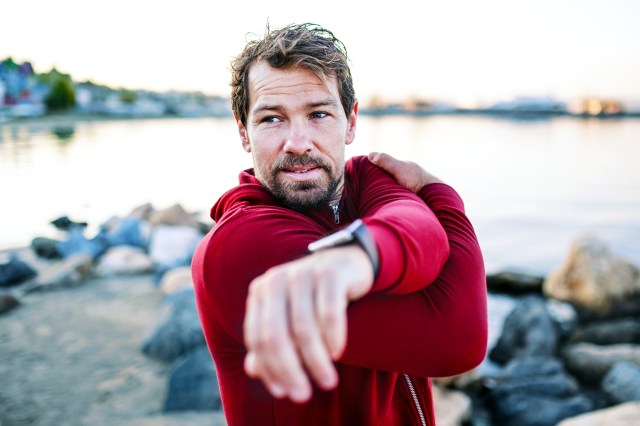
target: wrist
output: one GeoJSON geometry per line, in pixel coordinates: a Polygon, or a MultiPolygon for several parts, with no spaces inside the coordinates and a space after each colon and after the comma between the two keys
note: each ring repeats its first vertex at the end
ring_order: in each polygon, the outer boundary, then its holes
{"type": "Polygon", "coordinates": [[[346,228],[341,230],[308,245],[308,251],[312,253],[329,248],[342,246],[346,245],[355,244],[359,246],[367,256],[373,269],[374,281],[377,276],[379,271],[379,257],[376,243],[373,237],[362,220],[358,219],[346,228]]]}

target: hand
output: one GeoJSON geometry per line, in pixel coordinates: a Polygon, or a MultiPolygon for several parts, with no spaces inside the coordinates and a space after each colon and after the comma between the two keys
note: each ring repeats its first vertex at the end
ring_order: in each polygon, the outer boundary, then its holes
{"type": "Polygon", "coordinates": [[[340,357],[346,345],[347,338],[346,311],[348,303],[364,296],[372,286],[374,275],[370,260],[362,248],[356,245],[323,250],[301,259],[274,267],[250,283],[244,327],[244,337],[247,353],[245,360],[245,371],[251,377],[260,379],[275,398],[288,397],[295,402],[306,402],[311,396],[312,390],[310,381],[305,370],[320,387],[328,391],[337,385],[338,377],[332,361],[340,357]]]}
{"type": "Polygon", "coordinates": [[[442,181],[422,168],[420,165],[410,161],[404,161],[398,160],[387,154],[383,153],[371,152],[368,157],[371,162],[377,166],[383,169],[392,175],[400,185],[416,193],[424,186],[433,183],[444,183],[442,181]]]}

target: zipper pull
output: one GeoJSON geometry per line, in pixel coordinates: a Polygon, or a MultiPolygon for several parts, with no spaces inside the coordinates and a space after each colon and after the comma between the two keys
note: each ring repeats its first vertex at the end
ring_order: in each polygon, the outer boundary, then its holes
{"type": "Polygon", "coordinates": [[[338,203],[334,205],[330,205],[331,209],[332,208],[334,216],[335,224],[339,224],[340,222],[339,207],[339,203],[338,203]]]}

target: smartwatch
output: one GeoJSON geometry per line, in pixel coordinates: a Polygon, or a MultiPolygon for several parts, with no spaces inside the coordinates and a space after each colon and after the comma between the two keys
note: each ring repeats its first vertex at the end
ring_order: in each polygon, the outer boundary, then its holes
{"type": "Polygon", "coordinates": [[[311,253],[324,249],[341,246],[354,243],[358,244],[362,247],[369,258],[372,264],[374,272],[374,279],[377,278],[379,270],[379,257],[376,243],[373,237],[362,220],[358,219],[345,228],[309,244],[307,250],[311,253]]]}

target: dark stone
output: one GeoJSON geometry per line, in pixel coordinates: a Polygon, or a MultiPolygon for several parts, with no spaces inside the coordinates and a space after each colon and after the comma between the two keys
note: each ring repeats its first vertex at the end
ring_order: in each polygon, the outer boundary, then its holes
{"type": "Polygon", "coordinates": [[[589,324],[583,327],[578,328],[572,335],[570,341],[573,342],[587,342],[602,345],[609,345],[623,343],[640,343],[640,318],[624,318],[589,324]]]}
{"type": "Polygon", "coordinates": [[[562,362],[560,359],[553,357],[527,357],[517,358],[508,363],[501,372],[500,377],[503,378],[527,378],[531,376],[548,376],[560,374],[567,374],[562,362]]]}
{"type": "Polygon", "coordinates": [[[490,292],[503,293],[513,295],[519,295],[531,293],[536,293],[540,294],[542,291],[543,278],[513,271],[505,271],[494,274],[487,275],[487,287],[490,292]]]}
{"type": "Polygon", "coordinates": [[[585,324],[593,322],[626,318],[640,318],[640,292],[628,295],[623,298],[615,299],[611,302],[611,307],[605,312],[595,312],[591,310],[583,308],[578,305],[574,305],[578,314],[580,322],[585,324]]]}
{"type": "Polygon", "coordinates": [[[19,305],[20,303],[18,299],[12,295],[8,294],[0,294],[0,315],[4,314],[4,313],[8,312],[19,305]]]}
{"type": "Polygon", "coordinates": [[[170,312],[161,324],[159,324],[145,340],[141,351],[147,355],[170,362],[194,348],[205,344],[204,336],[198,316],[193,289],[186,289],[171,296],[168,300],[170,307],[170,312]]]}
{"type": "Polygon", "coordinates": [[[516,357],[537,356],[555,356],[559,341],[559,331],[547,310],[542,298],[534,296],[528,296],[523,298],[507,317],[504,322],[502,334],[495,345],[489,353],[489,358],[499,364],[503,364],[516,357]]]}
{"type": "Polygon", "coordinates": [[[534,395],[549,397],[570,397],[576,395],[579,390],[578,382],[567,373],[559,359],[546,357],[527,357],[525,358],[517,358],[508,363],[498,376],[486,378],[484,382],[489,391],[490,399],[498,401],[509,395],[520,394],[524,397],[534,395]]]}
{"type": "Polygon", "coordinates": [[[192,411],[215,410],[221,408],[220,394],[214,365],[208,350],[205,346],[201,346],[180,357],[173,363],[170,376],[167,396],[164,407],[164,412],[181,411],[192,411]]]}
{"type": "Polygon", "coordinates": [[[627,362],[621,362],[615,364],[606,375],[602,383],[602,387],[604,391],[610,398],[616,404],[633,401],[640,401],[640,365],[627,362]]]}
{"type": "Polygon", "coordinates": [[[47,238],[41,237],[37,237],[32,240],[31,245],[32,250],[36,253],[37,256],[47,259],[58,259],[62,258],[62,255],[58,249],[58,245],[59,241],[47,238]]]}
{"type": "Polygon", "coordinates": [[[517,393],[518,394],[505,395],[502,399],[494,401],[494,416],[495,424],[507,426],[546,426],[555,425],[562,420],[568,418],[576,416],[593,410],[594,405],[590,399],[583,395],[578,395],[568,398],[556,398],[552,397],[517,393]]]}
{"type": "Polygon", "coordinates": [[[72,221],[69,217],[65,216],[60,216],[62,217],[57,218],[50,222],[53,226],[60,230],[66,231],[74,227],[86,227],[88,224],[85,222],[78,222],[72,221]]]}
{"type": "Polygon", "coordinates": [[[0,287],[8,287],[20,284],[36,276],[38,272],[15,255],[13,252],[9,258],[8,262],[4,263],[0,263],[0,287]]]}

